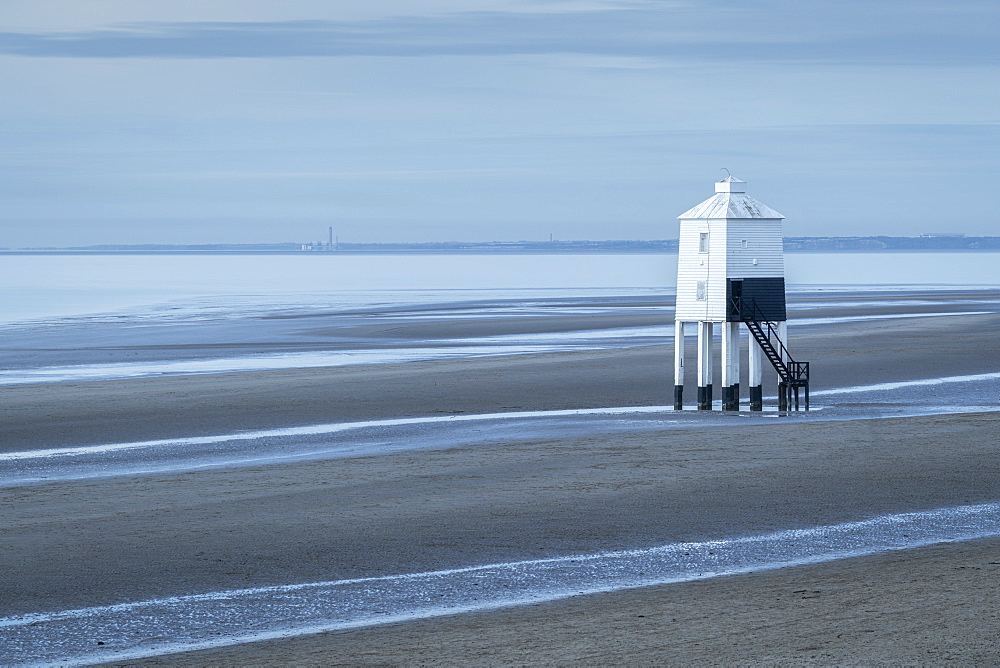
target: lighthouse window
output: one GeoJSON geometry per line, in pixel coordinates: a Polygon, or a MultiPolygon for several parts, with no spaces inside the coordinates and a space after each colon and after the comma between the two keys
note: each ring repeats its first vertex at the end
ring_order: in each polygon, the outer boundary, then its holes
{"type": "Polygon", "coordinates": [[[741,245],[743,249],[747,249],[748,247],[748,240],[744,239],[742,240],[741,241],[741,245]]]}
{"type": "Polygon", "coordinates": [[[696,289],[696,299],[699,301],[703,301],[707,300],[707,292],[706,281],[698,281],[696,289]]]}
{"type": "Polygon", "coordinates": [[[700,234],[699,239],[699,253],[709,253],[709,235],[706,231],[700,234]]]}

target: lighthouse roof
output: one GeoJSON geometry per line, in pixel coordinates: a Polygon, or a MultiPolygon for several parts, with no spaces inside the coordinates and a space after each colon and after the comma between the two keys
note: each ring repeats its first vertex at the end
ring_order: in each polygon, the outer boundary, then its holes
{"type": "Polygon", "coordinates": [[[716,194],[680,215],[678,219],[784,219],[783,215],[751,197],[746,194],[746,182],[729,176],[715,184],[716,194]]]}

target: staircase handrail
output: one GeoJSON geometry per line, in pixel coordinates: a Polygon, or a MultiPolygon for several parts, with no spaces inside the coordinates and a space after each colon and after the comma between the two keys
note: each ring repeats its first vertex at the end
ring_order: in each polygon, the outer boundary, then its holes
{"type": "Polygon", "coordinates": [[[785,380],[796,383],[808,382],[809,376],[809,363],[795,361],[781,339],[773,324],[765,315],[758,305],[755,298],[751,298],[749,302],[741,297],[732,297],[731,300],[734,307],[743,322],[751,321],[766,324],[767,328],[766,337],[770,345],[772,337],[778,342],[778,351],[781,357],[781,363],[789,377],[785,380]]]}

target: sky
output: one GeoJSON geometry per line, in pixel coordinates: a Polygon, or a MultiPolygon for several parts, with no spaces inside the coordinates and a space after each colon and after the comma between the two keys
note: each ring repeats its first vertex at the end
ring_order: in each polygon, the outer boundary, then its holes
{"type": "Polygon", "coordinates": [[[914,235],[933,231],[1000,236],[1000,216],[989,198],[1000,179],[1000,4],[993,0],[843,0],[823,3],[771,0],[4,0],[0,13],[0,248],[103,244],[304,242],[325,239],[330,225],[341,241],[378,242],[676,238],[678,214],[708,197],[726,169],[748,183],[748,194],[786,215],[786,236],[914,235]]]}

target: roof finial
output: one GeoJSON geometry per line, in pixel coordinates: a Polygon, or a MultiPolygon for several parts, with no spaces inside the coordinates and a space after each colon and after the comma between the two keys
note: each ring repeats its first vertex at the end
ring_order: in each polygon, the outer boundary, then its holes
{"type": "Polygon", "coordinates": [[[732,178],[732,176],[730,172],[727,168],[723,167],[719,171],[723,170],[727,172],[727,178],[732,178]]]}

